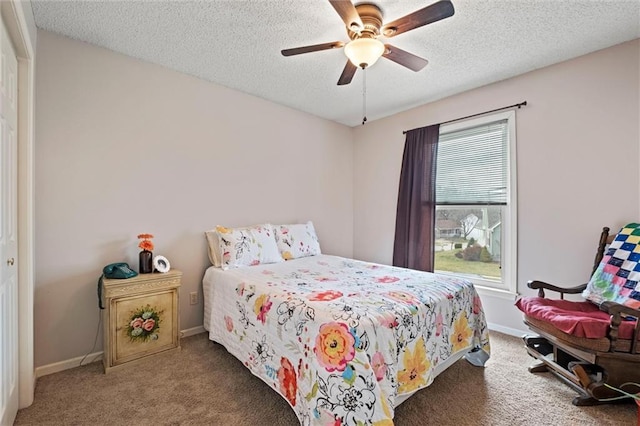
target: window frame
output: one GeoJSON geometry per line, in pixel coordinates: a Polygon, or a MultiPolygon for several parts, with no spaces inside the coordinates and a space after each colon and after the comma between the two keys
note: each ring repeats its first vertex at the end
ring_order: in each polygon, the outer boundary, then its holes
{"type": "MultiPolygon", "coordinates": [[[[503,207],[502,221],[503,229],[501,233],[501,283],[444,271],[433,271],[435,272],[457,276],[467,279],[480,289],[500,293],[507,296],[517,294],[517,183],[516,160],[516,116],[515,109],[486,115],[468,120],[447,124],[440,126],[440,134],[447,133],[506,119],[508,132],[507,157],[507,203],[503,207]]],[[[455,207],[463,205],[449,205],[443,204],[443,207],[455,207]]]]}

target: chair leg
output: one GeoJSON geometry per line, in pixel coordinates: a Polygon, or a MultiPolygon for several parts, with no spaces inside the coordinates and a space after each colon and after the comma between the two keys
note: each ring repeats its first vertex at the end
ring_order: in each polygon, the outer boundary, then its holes
{"type": "MultiPolygon", "coordinates": [[[[548,354],[553,352],[553,348],[545,338],[538,336],[525,335],[523,338],[525,345],[530,356],[537,359],[548,354]]],[[[527,369],[531,373],[540,373],[549,371],[547,365],[542,361],[536,361],[527,369]]]]}
{"type": "Polygon", "coordinates": [[[603,403],[594,398],[590,396],[584,395],[578,395],[572,400],[572,404],[576,406],[590,406],[602,404],[603,403]]]}
{"type": "Polygon", "coordinates": [[[572,400],[572,404],[576,406],[589,406],[609,404],[628,404],[633,400],[630,398],[624,398],[613,400],[599,400],[590,396],[586,395],[579,395],[572,400]]]}
{"type": "Polygon", "coordinates": [[[549,372],[548,367],[544,362],[540,361],[536,362],[535,362],[529,366],[528,371],[531,373],[540,373],[549,372]]]}
{"type": "Polygon", "coordinates": [[[547,355],[553,352],[553,346],[549,343],[547,339],[540,336],[525,335],[523,338],[526,347],[530,348],[542,355],[547,355]]]}

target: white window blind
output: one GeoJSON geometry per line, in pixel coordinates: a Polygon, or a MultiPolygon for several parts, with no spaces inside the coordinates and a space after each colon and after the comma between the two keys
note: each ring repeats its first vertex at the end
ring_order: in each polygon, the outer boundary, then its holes
{"type": "Polygon", "coordinates": [[[436,204],[441,205],[505,205],[507,201],[508,157],[508,120],[499,121],[441,134],[439,138],[436,171],[436,204]]]}

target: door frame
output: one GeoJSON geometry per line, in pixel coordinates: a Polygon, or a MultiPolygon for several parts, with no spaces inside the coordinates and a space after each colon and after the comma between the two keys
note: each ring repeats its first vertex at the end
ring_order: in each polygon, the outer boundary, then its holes
{"type": "Polygon", "coordinates": [[[19,350],[18,361],[19,408],[27,407],[33,403],[35,385],[34,354],[34,217],[35,192],[34,187],[34,91],[35,83],[35,40],[31,40],[25,13],[23,8],[31,8],[31,1],[10,0],[1,2],[1,13],[15,50],[18,63],[18,204],[18,317],[19,350]]]}

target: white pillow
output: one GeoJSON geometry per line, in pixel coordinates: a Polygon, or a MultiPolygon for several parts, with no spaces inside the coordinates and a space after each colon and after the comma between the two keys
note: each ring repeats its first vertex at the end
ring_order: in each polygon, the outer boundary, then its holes
{"type": "Polygon", "coordinates": [[[272,225],[267,224],[241,228],[226,228],[221,226],[217,226],[215,231],[219,240],[219,246],[220,264],[223,269],[227,269],[264,264],[282,262],[283,260],[278,250],[272,225]]]}
{"type": "Polygon", "coordinates": [[[317,255],[321,254],[321,250],[313,224],[310,221],[305,224],[279,225],[274,226],[276,239],[278,248],[283,259],[288,260],[304,257],[317,255]]]}
{"type": "Polygon", "coordinates": [[[208,254],[211,264],[216,267],[221,267],[221,252],[220,248],[218,234],[214,229],[209,231],[205,231],[205,235],[208,243],[208,254]]]}

